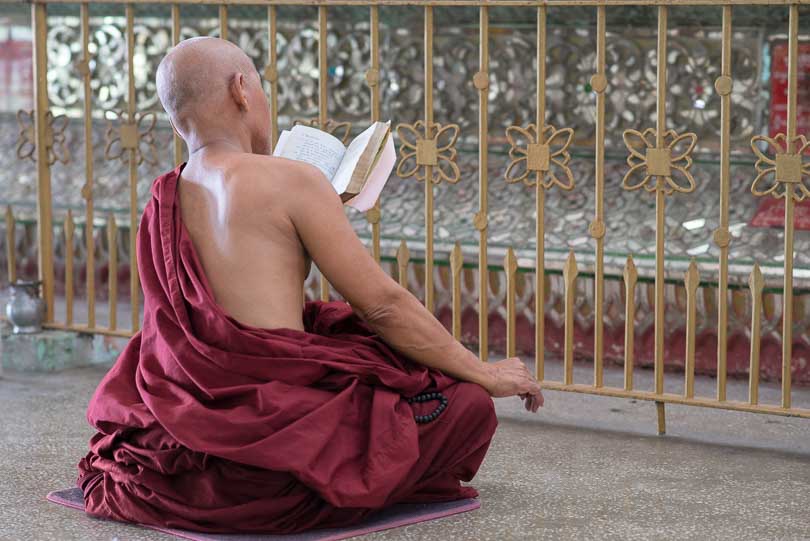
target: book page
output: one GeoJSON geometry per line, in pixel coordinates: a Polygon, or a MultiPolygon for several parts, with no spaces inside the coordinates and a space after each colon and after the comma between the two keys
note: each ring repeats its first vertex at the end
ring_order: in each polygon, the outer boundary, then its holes
{"type": "MultiPolygon", "coordinates": [[[[283,131],[274,152],[275,156],[306,162],[320,169],[328,179],[332,182],[344,156],[346,149],[339,139],[319,129],[301,125],[296,125],[288,133],[286,138],[283,131]]],[[[337,193],[342,192],[335,186],[337,193]]]]}
{"type": "Polygon", "coordinates": [[[352,175],[357,165],[367,148],[377,125],[373,124],[361,133],[350,143],[334,176],[334,184],[335,188],[338,193],[343,193],[346,189],[351,181],[352,175]]]}
{"type": "Polygon", "coordinates": [[[273,152],[273,156],[282,156],[283,149],[289,136],[290,132],[289,130],[284,130],[280,135],[273,152]]]}
{"type": "Polygon", "coordinates": [[[396,163],[397,157],[393,140],[393,137],[389,136],[376,163],[370,173],[367,182],[358,194],[345,203],[359,211],[366,211],[372,208],[379,197],[382,190],[389,178],[396,163]]]}

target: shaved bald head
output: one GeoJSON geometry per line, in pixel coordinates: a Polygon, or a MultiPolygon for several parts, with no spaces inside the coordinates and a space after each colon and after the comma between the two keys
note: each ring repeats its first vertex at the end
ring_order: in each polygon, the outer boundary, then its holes
{"type": "MultiPolygon", "coordinates": [[[[215,125],[225,119],[230,123],[243,122],[249,131],[264,130],[259,134],[251,134],[251,138],[268,136],[269,111],[261,84],[261,80],[250,58],[238,47],[229,41],[211,37],[196,37],[181,42],[164,57],[158,66],[156,78],[157,92],[162,105],[180,134],[188,143],[193,131],[201,127],[215,125]]],[[[259,149],[263,154],[265,149],[259,149]]]]}

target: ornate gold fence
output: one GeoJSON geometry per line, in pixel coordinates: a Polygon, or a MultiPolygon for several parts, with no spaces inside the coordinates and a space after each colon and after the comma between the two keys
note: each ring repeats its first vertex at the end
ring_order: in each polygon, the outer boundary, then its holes
{"type": "MultiPolygon", "coordinates": [[[[664,403],[672,403],[810,418],[810,410],[791,406],[791,394],[794,204],[810,195],[802,177],[810,172],[802,160],[809,142],[797,132],[797,79],[799,6],[809,1],[727,1],[722,9],[722,63],[714,88],[720,97],[721,130],[720,141],[719,224],[712,238],[719,248],[717,382],[715,396],[695,396],[696,292],[701,280],[694,260],[683,279],[687,294],[686,347],[682,394],[664,391],[665,283],[665,222],[667,197],[675,193],[690,194],[696,187],[690,168],[697,135],[667,130],[667,43],[669,6],[717,5],[713,0],[551,0],[546,2],[525,0],[338,0],[233,0],[219,4],[220,36],[227,39],[229,5],[249,4],[266,6],[269,44],[264,77],[269,84],[273,143],[279,135],[278,102],[280,73],[277,61],[277,6],[318,6],[318,117],[305,121],[332,131],[346,125],[328,116],[327,22],[330,11],[345,5],[368,6],[370,57],[366,78],[370,96],[369,121],[380,120],[380,10],[392,6],[419,6],[424,15],[424,117],[415,123],[397,125],[400,159],[396,173],[424,185],[425,246],[424,255],[425,306],[434,310],[434,186],[442,182],[454,184],[462,177],[455,162],[460,126],[434,122],[433,73],[434,6],[473,6],[479,9],[479,70],[470,82],[478,92],[478,209],[471,221],[478,232],[479,308],[479,357],[486,361],[488,350],[487,230],[488,224],[488,141],[490,8],[497,5],[518,7],[536,13],[537,87],[535,123],[507,128],[510,162],[499,182],[522,183],[534,191],[536,214],[535,333],[535,374],[547,389],[654,401],[658,405],[659,432],[664,432],[664,403]],[[755,263],[749,281],[752,304],[749,393],[747,402],[726,399],[729,268],[729,229],[732,93],[732,18],[735,5],[782,5],[789,13],[788,39],[789,57],[787,131],[773,138],[754,136],[750,144],[757,160],[750,189],[755,195],[784,198],[785,212],[781,401],[780,405],[759,404],[760,332],[764,279],[755,263]],[[611,84],[606,63],[606,11],[617,5],[657,6],[657,111],[655,124],[624,131],[628,169],[622,181],[623,188],[654,199],[656,220],[654,390],[636,390],[633,380],[635,292],[638,274],[631,254],[624,269],[625,296],[625,359],[623,387],[607,386],[604,379],[605,252],[605,100],[611,84]],[[573,250],[564,266],[565,343],[562,381],[546,380],[544,356],[545,194],[552,190],[590,190],[589,186],[577,186],[569,165],[573,128],[546,124],[547,41],[547,10],[572,6],[592,8],[596,14],[596,68],[589,84],[596,96],[594,151],[594,191],[596,204],[589,231],[595,243],[593,274],[595,282],[593,376],[591,383],[574,383],[574,317],[578,268],[573,250]],[[766,144],[774,155],[763,152],[766,144]]],[[[74,318],[72,285],[65,286],[66,319],[58,322],[54,315],[53,234],[50,165],[65,157],[60,151],[60,125],[48,109],[46,44],[48,4],[71,3],[80,5],[82,59],[76,67],[83,80],[86,178],[82,193],[86,203],[84,224],[94,224],[92,117],[88,3],[55,0],[32,0],[35,107],[32,128],[25,133],[37,167],[39,274],[48,308],[47,327],[129,336],[139,329],[138,274],[130,271],[131,322],[128,329],[120,330],[115,317],[118,299],[116,280],[109,280],[109,326],[98,326],[95,316],[94,253],[93,236],[85,234],[87,257],[87,322],[79,325],[74,318]]],[[[138,164],[148,157],[155,114],[135,110],[134,4],[110,0],[106,4],[125,4],[128,90],[125,110],[118,113],[119,122],[108,135],[105,157],[127,163],[130,190],[129,247],[134,246],[137,209],[138,164]]],[[[507,354],[515,354],[515,284],[518,264],[511,246],[502,264],[507,276],[507,354]]],[[[454,336],[460,336],[461,249],[457,242],[450,255],[454,336]]],[[[171,4],[172,43],[180,41],[181,5],[200,3],[195,0],[152,0],[151,4],[171,4]]],[[[118,263],[116,219],[111,213],[106,221],[110,273],[114,276],[118,263]]],[[[380,261],[380,202],[365,215],[372,231],[372,254],[380,261]]],[[[408,248],[403,241],[396,256],[401,284],[409,263],[408,248]]],[[[69,247],[73,245],[74,222],[69,212],[63,229],[69,247]]],[[[66,284],[73,283],[73,254],[66,251],[66,284]]],[[[182,142],[174,138],[174,161],[183,161],[182,142]]],[[[329,299],[329,284],[321,277],[321,299],[329,299]]],[[[14,227],[7,227],[8,246],[14,246],[14,227]]],[[[13,249],[9,255],[9,277],[15,274],[13,249]]],[[[5,220],[14,224],[10,209],[5,220]]]]}

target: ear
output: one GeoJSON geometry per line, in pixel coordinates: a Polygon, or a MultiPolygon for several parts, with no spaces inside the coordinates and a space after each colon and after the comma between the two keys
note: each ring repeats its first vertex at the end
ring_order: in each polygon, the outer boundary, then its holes
{"type": "Polygon", "coordinates": [[[246,111],[248,107],[248,98],[246,90],[246,83],[244,75],[240,72],[236,72],[232,77],[229,85],[229,89],[231,96],[238,108],[242,111],[246,111]]]}

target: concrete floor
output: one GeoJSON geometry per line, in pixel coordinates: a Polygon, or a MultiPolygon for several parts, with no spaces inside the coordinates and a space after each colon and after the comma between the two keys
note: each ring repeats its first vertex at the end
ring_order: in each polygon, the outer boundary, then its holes
{"type": "MultiPolygon", "coordinates": [[[[650,403],[564,393],[546,392],[546,407],[536,414],[523,411],[517,398],[495,400],[501,422],[489,453],[473,484],[481,491],[482,508],[474,512],[366,536],[372,540],[645,539],[810,539],[810,514],[807,509],[810,493],[810,420],[671,406],[667,406],[667,436],[656,436],[655,407],[650,403]]],[[[0,385],[0,540],[162,540],[170,536],[127,525],[90,519],[78,512],[47,503],[43,497],[50,490],[74,485],[76,461],[84,454],[91,431],[84,420],[84,408],[104,371],[103,366],[54,374],[4,374],[0,385]]],[[[700,378],[696,387],[699,395],[712,395],[715,381],[700,378]]],[[[635,377],[640,389],[652,385],[651,372],[638,370],[635,377]]],[[[810,405],[810,389],[793,393],[797,407],[810,405]]],[[[772,385],[763,385],[762,400],[775,401],[779,391],[772,385]]],[[[576,367],[575,381],[585,383],[591,375],[589,366],[576,367]]],[[[732,381],[729,393],[731,397],[744,394],[746,384],[732,381]]],[[[666,374],[673,387],[681,384],[679,376],[666,374]]],[[[622,377],[619,371],[608,372],[608,383],[622,377]]],[[[560,373],[558,365],[549,366],[552,378],[560,373]]]]}

